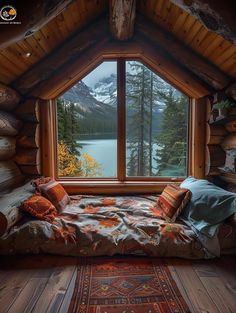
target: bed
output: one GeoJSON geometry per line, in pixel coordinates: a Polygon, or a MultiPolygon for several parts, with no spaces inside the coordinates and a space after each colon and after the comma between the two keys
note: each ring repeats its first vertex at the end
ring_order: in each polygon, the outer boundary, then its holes
{"type": "Polygon", "coordinates": [[[226,253],[236,253],[236,227],[229,218],[222,222],[213,237],[207,237],[198,232],[184,216],[180,216],[174,223],[168,222],[163,218],[162,213],[157,205],[158,195],[114,196],[91,196],[79,195],[70,197],[70,202],[58,216],[51,222],[37,219],[27,214],[22,213],[18,208],[20,203],[35,192],[31,184],[27,184],[0,200],[0,211],[9,201],[14,209],[15,214],[9,214],[9,225],[0,239],[0,254],[4,255],[13,254],[31,254],[44,253],[73,256],[128,255],[147,255],[155,257],[179,257],[193,259],[211,258],[226,253]],[[8,199],[15,199],[14,201],[8,199]]]}

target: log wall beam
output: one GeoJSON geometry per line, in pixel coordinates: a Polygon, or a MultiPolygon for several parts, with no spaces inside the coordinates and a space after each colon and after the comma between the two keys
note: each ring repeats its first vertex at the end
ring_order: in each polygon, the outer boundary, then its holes
{"type": "Polygon", "coordinates": [[[198,19],[202,24],[204,24],[207,29],[220,35],[227,40],[228,40],[234,44],[236,44],[236,22],[235,18],[236,14],[236,9],[235,0],[223,0],[225,1],[219,0],[170,0],[175,4],[198,19]]]}
{"type": "Polygon", "coordinates": [[[57,76],[57,73],[61,71],[63,68],[68,66],[79,58],[85,53],[88,48],[95,45],[99,42],[103,41],[108,35],[107,25],[106,20],[103,18],[89,26],[84,30],[79,32],[68,39],[59,47],[52,51],[50,55],[44,58],[20,77],[13,82],[12,86],[25,95],[29,94],[33,89],[37,89],[38,85],[43,83],[47,84],[47,81],[52,77],[57,76]]]}
{"type": "Polygon", "coordinates": [[[219,69],[194,51],[190,48],[186,46],[170,33],[163,29],[142,16],[138,15],[136,19],[136,33],[149,39],[157,48],[161,48],[173,57],[176,61],[184,66],[189,70],[210,86],[217,90],[219,90],[227,86],[230,82],[230,77],[229,77],[219,69]]]}
{"type": "Polygon", "coordinates": [[[10,111],[14,109],[16,107],[20,100],[20,95],[13,89],[8,86],[4,85],[5,84],[0,83],[0,109],[3,110],[10,111]]]}
{"type": "Polygon", "coordinates": [[[19,22],[19,24],[6,25],[1,25],[0,48],[3,49],[13,43],[21,40],[30,36],[42,27],[66,8],[73,0],[34,0],[34,2],[27,0],[22,0],[16,3],[15,9],[17,10],[17,15],[14,22],[19,22]]]}
{"type": "Polygon", "coordinates": [[[134,29],[134,25],[136,9],[136,0],[110,0],[109,3],[109,7],[110,13],[109,17],[110,23],[110,30],[111,34],[114,39],[122,40],[126,40],[130,39],[133,35],[134,29]]]}

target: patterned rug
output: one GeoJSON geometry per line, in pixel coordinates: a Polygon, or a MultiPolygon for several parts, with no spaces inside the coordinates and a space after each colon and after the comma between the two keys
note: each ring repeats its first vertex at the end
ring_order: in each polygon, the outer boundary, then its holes
{"type": "Polygon", "coordinates": [[[97,257],[95,258],[84,258],[79,261],[74,291],[69,308],[68,313],[184,313],[190,313],[188,307],[180,293],[173,279],[167,266],[163,260],[146,258],[130,257],[97,257]]]}

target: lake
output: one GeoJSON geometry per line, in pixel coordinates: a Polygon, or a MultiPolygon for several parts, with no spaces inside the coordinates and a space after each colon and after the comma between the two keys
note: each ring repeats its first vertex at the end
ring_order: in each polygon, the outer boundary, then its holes
{"type": "Polygon", "coordinates": [[[115,139],[91,139],[89,140],[79,140],[78,142],[81,146],[82,144],[82,149],[80,149],[81,154],[85,153],[89,154],[89,156],[93,157],[102,167],[103,176],[106,177],[113,177],[117,176],[116,170],[117,168],[117,140],[115,139]]]}
{"type": "MultiPolygon", "coordinates": [[[[117,169],[117,140],[115,139],[86,139],[82,140],[77,141],[82,147],[82,149],[79,149],[82,155],[84,153],[90,154],[88,155],[92,157],[102,166],[103,177],[116,177],[117,175],[116,171],[117,169]]],[[[156,166],[156,162],[153,158],[153,166],[156,166]]],[[[129,157],[129,151],[127,151],[127,157],[129,157]]],[[[154,144],[153,147],[155,149],[157,145],[154,144]]]]}

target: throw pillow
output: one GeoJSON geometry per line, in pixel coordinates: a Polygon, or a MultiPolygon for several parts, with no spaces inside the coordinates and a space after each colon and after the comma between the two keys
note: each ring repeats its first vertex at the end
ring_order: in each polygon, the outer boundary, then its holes
{"type": "Polygon", "coordinates": [[[52,222],[57,215],[57,211],[56,209],[50,201],[44,197],[38,194],[35,194],[28,199],[23,202],[20,207],[22,210],[27,212],[33,216],[37,218],[45,220],[49,222],[52,222]]]}
{"type": "Polygon", "coordinates": [[[54,179],[50,178],[41,178],[37,180],[36,179],[35,183],[37,190],[44,196],[49,200],[50,200],[53,205],[57,208],[59,214],[60,213],[61,213],[66,206],[70,201],[70,199],[67,193],[60,183],[56,182],[54,179]]]}
{"type": "Polygon", "coordinates": [[[204,179],[196,179],[192,177],[188,177],[181,183],[180,188],[187,188],[191,191],[192,195],[191,199],[189,203],[183,211],[181,215],[185,220],[187,222],[196,229],[196,230],[210,238],[214,236],[220,224],[226,219],[235,213],[236,213],[236,194],[225,190],[204,179]]]}
{"type": "Polygon", "coordinates": [[[176,219],[182,211],[189,201],[191,197],[191,193],[188,189],[182,188],[181,189],[178,185],[172,184],[170,184],[166,186],[166,187],[163,191],[158,200],[158,204],[162,210],[162,216],[169,222],[175,222],[176,219]]]}

